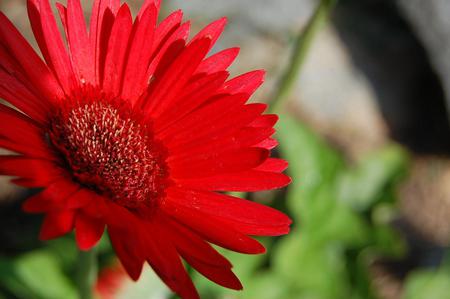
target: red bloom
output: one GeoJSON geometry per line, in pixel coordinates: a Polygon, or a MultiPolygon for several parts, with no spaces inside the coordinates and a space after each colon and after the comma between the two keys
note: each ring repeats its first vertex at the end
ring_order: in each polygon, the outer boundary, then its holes
{"type": "Polygon", "coordinates": [[[127,278],[126,273],[122,267],[117,264],[112,265],[102,269],[99,274],[94,288],[96,293],[99,298],[106,299],[115,299],[117,294],[122,286],[125,284],[127,278]]]}
{"type": "Polygon", "coordinates": [[[46,213],[40,236],[44,240],[60,236],[75,229],[77,244],[82,249],[88,249],[96,244],[106,227],[113,246],[128,274],[138,280],[144,261],[148,263],[168,286],[184,298],[198,298],[197,293],[181,262],[181,258],[209,279],[227,288],[242,289],[241,284],[231,270],[231,264],[211,247],[209,242],[241,253],[255,254],[264,252],[264,246],[248,236],[270,236],[286,234],[289,229],[290,219],[274,209],[218,192],[267,190],[286,186],[291,180],[281,172],[288,166],[285,161],[269,157],[269,152],[277,143],[272,137],[277,116],[263,114],[266,104],[245,104],[250,96],[263,81],[263,71],[253,71],[229,80],[227,69],[237,55],[238,48],[224,50],[204,59],[223,30],[226,20],[221,19],[209,25],[188,42],[189,22],[181,23],[182,11],[176,11],[157,25],[159,0],[147,0],[134,22],[127,4],[120,5],[120,0],[95,0],[88,33],[79,0],[68,0],[67,8],[59,4],[58,8],[65,31],[67,46],[59,32],[48,0],[28,0],[28,10],[31,26],[45,62],[34,51],[4,14],[0,12],[0,96],[18,110],[0,104],[0,146],[19,154],[0,157],[0,174],[14,176],[13,182],[26,187],[43,188],[42,192],[26,201],[23,208],[29,212],[46,213]]]}

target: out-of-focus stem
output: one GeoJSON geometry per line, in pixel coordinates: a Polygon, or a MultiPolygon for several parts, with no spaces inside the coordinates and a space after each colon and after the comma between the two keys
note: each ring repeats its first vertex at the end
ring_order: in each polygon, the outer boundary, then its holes
{"type": "Polygon", "coordinates": [[[93,286],[97,278],[97,256],[95,248],[90,249],[92,250],[86,251],[79,250],[77,263],[77,267],[76,280],[80,299],[93,299],[93,286]]]}
{"type": "Polygon", "coordinates": [[[297,79],[306,57],[316,34],[320,28],[326,21],[337,0],[321,0],[316,9],[313,15],[308,22],[306,26],[299,34],[296,38],[292,55],[287,68],[285,72],[280,79],[273,97],[272,98],[272,102],[270,108],[270,113],[278,113],[283,107],[297,79]]]}

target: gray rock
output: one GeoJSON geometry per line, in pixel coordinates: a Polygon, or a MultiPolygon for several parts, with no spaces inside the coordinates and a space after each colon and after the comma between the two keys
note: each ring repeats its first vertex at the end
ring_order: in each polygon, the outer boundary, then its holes
{"type": "Polygon", "coordinates": [[[441,84],[443,79],[437,76],[436,72],[430,62],[430,54],[425,51],[421,42],[411,27],[399,13],[396,1],[386,0],[348,0],[340,2],[333,15],[333,22],[341,38],[347,46],[354,65],[366,75],[376,94],[376,99],[392,137],[417,152],[425,153],[441,153],[450,151],[450,128],[446,110],[445,96],[441,84]]]}
{"type": "Polygon", "coordinates": [[[384,143],[387,134],[387,130],[377,105],[377,95],[372,84],[364,73],[354,65],[347,45],[343,43],[333,27],[327,26],[317,35],[301,73],[294,93],[301,115],[317,129],[322,133],[329,136],[335,142],[343,146],[350,155],[356,157],[384,143]]]}
{"type": "Polygon", "coordinates": [[[446,0],[398,0],[398,4],[402,11],[416,31],[424,46],[429,53],[429,57],[436,71],[441,78],[446,95],[447,102],[447,106],[450,116],[450,1],[446,0]]]}
{"type": "Polygon", "coordinates": [[[210,18],[212,19],[221,17],[226,15],[235,22],[249,26],[257,30],[274,33],[282,33],[306,21],[313,9],[316,1],[310,0],[280,0],[276,1],[270,0],[230,0],[226,1],[220,0],[192,0],[188,1],[182,0],[168,0],[166,2],[170,8],[181,8],[191,17],[210,18]]]}

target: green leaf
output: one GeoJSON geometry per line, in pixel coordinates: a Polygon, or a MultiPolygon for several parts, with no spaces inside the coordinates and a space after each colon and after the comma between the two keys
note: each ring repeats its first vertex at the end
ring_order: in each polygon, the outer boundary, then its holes
{"type": "Polygon", "coordinates": [[[9,292],[19,298],[35,299],[37,297],[30,289],[23,285],[22,281],[19,281],[14,272],[14,261],[10,258],[0,257],[0,284],[9,292]]]}
{"type": "Polygon", "coordinates": [[[386,256],[399,258],[405,255],[407,250],[407,246],[405,241],[397,231],[393,228],[391,224],[397,215],[396,207],[390,203],[381,203],[372,208],[372,215],[374,243],[372,246],[379,254],[386,256]]]}
{"type": "MultiPolygon", "coordinates": [[[[34,251],[16,259],[9,265],[11,272],[10,274],[12,278],[10,283],[20,283],[22,287],[27,289],[32,294],[29,298],[35,298],[56,299],[65,298],[69,299],[73,298],[77,298],[76,291],[68,278],[64,274],[56,258],[47,251],[34,251]]],[[[13,287],[13,291],[17,293],[17,289],[13,287]]]]}
{"type": "Polygon", "coordinates": [[[52,240],[46,242],[46,249],[57,259],[63,270],[67,273],[73,271],[75,264],[77,260],[77,249],[74,245],[74,240],[72,235],[68,235],[52,240]]]}
{"type": "Polygon", "coordinates": [[[239,297],[243,299],[283,299],[296,298],[287,292],[291,289],[287,281],[283,280],[281,277],[276,275],[273,272],[267,271],[257,273],[254,277],[245,287],[243,292],[239,293],[239,297]]]}
{"type": "Polygon", "coordinates": [[[334,184],[336,175],[342,168],[344,164],[341,156],[327,144],[308,128],[287,115],[282,115],[278,124],[278,131],[277,135],[280,142],[280,149],[283,157],[289,161],[288,173],[293,179],[293,184],[290,185],[287,197],[287,204],[294,217],[301,220],[306,217],[310,206],[316,199],[318,195],[324,188],[328,188],[334,184]]]}
{"type": "Polygon", "coordinates": [[[409,275],[407,279],[405,287],[405,291],[403,299],[450,299],[450,273],[446,271],[442,270],[438,271],[426,271],[422,270],[409,275]]]}
{"type": "Polygon", "coordinates": [[[353,212],[350,208],[336,202],[333,202],[336,204],[330,204],[328,213],[322,219],[321,225],[316,226],[311,229],[311,233],[315,233],[315,239],[323,243],[328,243],[335,242],[344,246],[349,247],[360,246],[368,242],[370,238],[369,237],[370,231],[367,225],[359,214],[353,212]]]}
{"type": "Polygon", "coordinates": [[[55,258],[55,257],[44,251],[36,251],[22,257],[15,262],[15,270],[16,274],[21,281],[42,298],[56,298],[76,298],[76,292],[73,286],[65,276],[55,258]]]}
{"type": "Polygon", "coordinates": [[[305,234],[298,231],[293,231],[291,235],[280,242],[275,254],[273,261],[273,270],[281,277],[292,285],[297,292],[305,292],[310,294],[314,294],[319,298],[347,298],[349,282],[347,281],[347,277],[343,247],[332,244],[319,244],[314,241],[314,236],[305,234]]]}
{"type": "Polygon", "coordinates": [[[386,188],[398,181],[397,179],[405,173],[407,166],[408,157],[406,153],[401,147],[394,145],[390,145],[370,155],[364,159],[355,167],[342,173],[339,178],[337,199],[346,202],[356,210],[365,211],[369,209],[375,202],[383,197],[383,193],[386,188]]]}

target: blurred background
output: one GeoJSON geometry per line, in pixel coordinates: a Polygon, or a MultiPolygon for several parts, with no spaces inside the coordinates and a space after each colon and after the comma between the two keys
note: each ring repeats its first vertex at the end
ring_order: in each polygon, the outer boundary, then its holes
{"type": "MultiPolygon", "coordinates": [[[[280,144],[276,154],[290,161],[288,172],[294,181],[287,190],[241,195],[282,209],[295,220],[291,233],[285,237],[262,239],[269,251],[263,256],[249,256],[227,253],[244,285],[244,291],[236,292],[223,289],[192,273],[202,298],[301,299],[379,298],[384,299],[445,299],[450,297],[450,0],[339,0],[331,12],[328,20],[315,35],[299,75],[295,82],[277,127],[280,144]]],[[[255,69],[267,69],[266,82],[252,100],[270,102],[276,92],[280,78],[290,64],[294,41],[309,21],[319,1],[311,0],[167,0],[163,3],[162,16],[180,7],[185,11],[185,20],[192,19],[194,32],[221,16],[227,16],[229,21],[226,31],[212,51],[240,45],[242,51],[230,71],[235,75],[255,69]]],[[[76,298],[73,275],[76,253],[71,236],[43,244],[37,238],[41,216],[24,215],[20,210],[21,201],[31,192],[9,185],[8,178],[0,177],[0,298],[76,298]]],[[[130,281],[115,260],[106,237],[99,246],[101,271],[96,291],[99,298],[141,299],[174,298],[148,268],[137,285],[130,281]]],[[[0,7],[31,41],[24,0],[1,0],[0,7]]],[[[137,11],[142,2],[128,0],[129,4],[137,11]]],[[[83,1],[86,14],[90,9],[92,1],[83,1]]]]}

